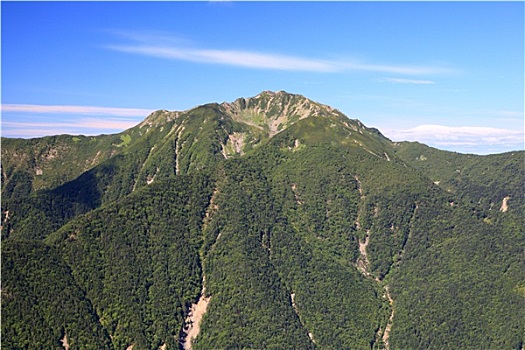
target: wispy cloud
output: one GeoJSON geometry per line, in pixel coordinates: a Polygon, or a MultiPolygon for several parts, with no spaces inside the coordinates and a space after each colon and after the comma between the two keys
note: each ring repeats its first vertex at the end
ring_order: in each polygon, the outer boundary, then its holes
{"type": "Polygon", "coordinates": [[[76,134],[93,135],[120,132],[134,126],[150,114],[153,110],[145,109],[86,106],[55,105],[9,104],[3,104],[2,109],[2,137],[18,137],[27,138],[61,134],[76,134]]]}
{"type": "Polygon", "coordinates": [[[396,84],[406,84],[425,85],[430,85],[435,84],[435,81],[429,80],[415,79],[395,78],[383,78],[378,80],[381,82],[396,84]]]}
{"type": "Polygon", "coordinates": [[[385,130],[386,135],[395,141],[418,141],[439,146],[492,146],[496,145],[501,146],[512,146],[519,145],[522,149],[524,140],[524,134],[523,130],[513,130],[489,127],[474,127],[470,126],[458,127],[454,127],[438,125],[421,125],[419,126],[405,130],[385,130]]]}
{"type": "Polygon", "coordinates": [[[29,113],[34,113],[38,114],[42,113],[49,114],[65,114],[98,115],[125,116],[124,117],[140,116],[144,117],[153,111],[149,109],[125,108],[104,107],[90,106],[53,105],[43,105],[21,104],[2,104],[2,112],[29,113]]]}
{"type": "Polygon", "coordinates": [[[41,137],[51,135],[65,134],[78,135],[96,135],[121,132],[138,124],[139,120],[116,118],[106,118],[102,117],[98,118],[92,117],[80,118],[69,121],[52,121],[48,122],[30,121],[2,121],[2,136],[7,137],[19,137],[24,138],[41,137]]]}
{"type": "Polygon", "coordinates": [[[88,129],[113,130],[123,130],[136,125],[139,121],[129,119],[125,120],[121,119],[86,118],[85,118],[81,118],[70,122],[38,122],[30,121],[26,122],[22,121],[20,122],[6,121],[2,122],[2,126],[9,128],[16,128],[20,129],[22,128],[33,129],[38,128],[55,130],[56,129],[63,128],[83,130],[88,129]]]}
{"type": "Polygon", "coordinates": [[[483,113],[497,117],[510,118],[518,118],[522,120],[524,115],[523,111],[502,110],[485,110],[487,111],[483,111],[483,113]]]}
{"type": "Polygon", "coordinates": [[[331,62],[283,55],[269,54],[237,50],[221,50],[197,49],[169,46],[131,45],[113,45],[108,48],[124,52],[140,54],[156,57],[181,60],[204,63],[224,64],[249,68],[300,71],[332,72],[338,70],[336,66],[331,62]]]}
{"type": "Polygon", "coordinates": [[[228,65],[246,68],[291,71],[329,72],[356,71],[366,71],[396,74],[416,75],[445,73],[453,71],[445,67],[418,65],[401,65],[383,64],[350,60],[340,60],[305,57],[291,55],[242,50],[198,48],[175,38],[171,38],[165,33],[161,34],[122,32],[114,32],[132,43],[109,45],[105,48],[117,51],[154,57],[168,59],[202,63],[228,65]]]}

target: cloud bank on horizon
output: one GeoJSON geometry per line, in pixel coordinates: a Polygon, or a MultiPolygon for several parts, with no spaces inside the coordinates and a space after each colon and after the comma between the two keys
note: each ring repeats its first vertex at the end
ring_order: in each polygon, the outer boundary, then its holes
{"type": "Polygon", "coordinates": [[[464,147],[465,150],[482,147],[486,148],[488,153],[496,147],[505,147],[510,149],[519,150],[523,149],[524,144],[525,134],[523,130],[513,130],[490,127],[474,127],[470,126],[454,127],[439,125],[421,125],[416,127],[404,130],[385,130],[385,134],[394,141],[415,141],[423,143],[439,148],[464,147]]]}

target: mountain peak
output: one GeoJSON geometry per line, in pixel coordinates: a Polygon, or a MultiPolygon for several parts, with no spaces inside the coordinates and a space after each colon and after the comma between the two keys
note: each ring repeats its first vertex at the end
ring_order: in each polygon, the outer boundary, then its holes
{"type": "Polygon", "coordinates": [[[231,103],[223,102],[221,106],[227,114],[237,121],[268,131],[269,135],[272,136],[298,121],[310,116],[343,116],[342,113],[333,108],[313,101],[299,94],[294,94],[283,91],[264,91],[253,97],[245,98],[240,98],[231,103]]]}
{"type": "Polygon", "coordinates": [[[291,93],[283,90],[275,91],[270,90],[266,90],[251,98],[265,98],[280,99],[284,99],[294,97],[305,99],[307,99],[305,96],[298,94],[291,93]]]}
{"type": "Polygon", "coordinates": [[[278,91],[266,90],[264,91],[262,91],[259,95],[258,93],[257,97],[266,95],[267,96],[284,95],[293,95],[283,90],[278,91]]]}

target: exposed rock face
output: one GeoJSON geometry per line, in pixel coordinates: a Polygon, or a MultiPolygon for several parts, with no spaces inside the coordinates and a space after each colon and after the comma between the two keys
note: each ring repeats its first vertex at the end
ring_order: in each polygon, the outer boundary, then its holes
{"type": "Polygon", "coordinates": [[[506,212],[508,209],[508,201],[510,198],[510,196],[506,196],[504,199],[503,197],[502,204],[499,210],[502,212],[506,212]]]}
{"type": "Polygon", "coordinates": [[[310,116],[342,115],[340,112],[328,106],[317,103],[301,95],[291,94],[281,91],[277,92],[265,91],[254,97],[248,98],[240,98],[232,103],[222,103],[221,105],[227,114],[237,121],[245,123],[267,131],[270,137],[278,133],[298,121],[310,116]]]}

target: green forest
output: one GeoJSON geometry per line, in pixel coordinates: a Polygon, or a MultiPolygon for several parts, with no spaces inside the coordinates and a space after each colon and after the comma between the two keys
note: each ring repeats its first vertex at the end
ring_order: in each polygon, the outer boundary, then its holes
{"type": "Polygon", "coordinates": [[[135,127],[118,134],[89,137],[64,135],[31,140],[2,139],[2,285],[1,342],[4,349],[372,349],[522,349],[525,344],[525,197],[525,151],[479,156],[442,151],[417,143],[393,143],[376,130],[329,107],[293,94],[265,92],[253,98],[240,99],[230,104],[207,104],[185,112],[157,111],[135,127]],[[195,304],[206,300],[197,336],[191,335],[195,304]]]}

